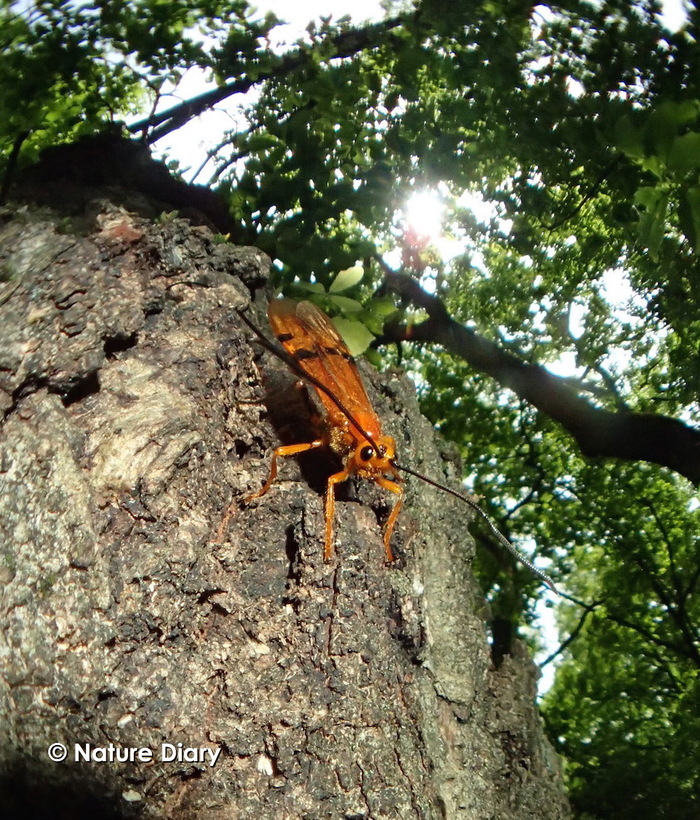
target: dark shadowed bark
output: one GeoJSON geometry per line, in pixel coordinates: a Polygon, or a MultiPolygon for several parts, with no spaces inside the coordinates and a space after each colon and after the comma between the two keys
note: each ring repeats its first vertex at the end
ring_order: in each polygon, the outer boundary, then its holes
{"type": "MultiPolygon", "coordinates": [[[[267,374],[268,402],[286,409],[284,372],[252,343],[234,309],[246,306],[266,278],[268,261],[259,251],[216,242],[212,234],[177,217],[151,222],[101,197],[70,217],[28,203],[3,212],[0,227],[0,398],[4,415],[0,438],[0,817],[339,818],[568,818],[557,759],[544,737],[534,702],[536,671],[520,643],[496,670],[491,661],[485,626],[487,612],[471,576],[473,542],[467,530],[469,511],[446,496],[411,479],[394,543],[401,561],[385,568],[379,522],[387,509],[383,491],[360,483],[341,497],[337,517],[337,559],[323,564],[322,486],[326,460],[286,460],[271,492],[248,507],[237,507],[219,544],[214,537],[229,502],[258,488],[268,471],[271,448],[299,423],[293,414],[273,427],[262,401],[261,375],[267,374]],[[75,746],[151,750],[150,762],[75,762],[75,746]],[[221,752],[216,760],[161,760],[162,743],[221,752]],[[68,760],[53,763],[46,752],[56,742],[67,746],[68,760]]],[[[401,461],[443,481],[458,483],[458,467],[418,411],[412,388],[401,375],[380,376],[362,368],[381,416],[398,443],[401,461]]]]}

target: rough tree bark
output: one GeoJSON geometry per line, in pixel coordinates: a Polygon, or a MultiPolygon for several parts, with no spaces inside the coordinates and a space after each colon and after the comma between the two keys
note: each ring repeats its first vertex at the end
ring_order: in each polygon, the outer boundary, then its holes
{"type": "MultiPolygon", "coordinates": [[[[411,479],[395,542],[402,559],[397,567],[384,567],[379,521],[386,512],[385,493],[361,483],[338,504],[336,561],[323,564],[322,483],[326,462],[286,460],[270,494],[233,515],[221,544],[214,537],[229,502],[259,487],[268,470],[271,447],[295,425],[293,419],[272,428],[262,399],[261,374],[281,370],[252,342],[234,310],[260,298],[269,261],[256,249],[234,247],[180,218],[148,219],[105,198],[87,200],[87,207],[70,216],[30,204],[3,211],[0,226],[0,399],[5,416],[0,435],[0,817],[336,818],[562,818],[570,816],[557,760],[544,736],[534,702],[536,671],[522,645],[494,669],[487,640],[485,608],[470,572],[473,549],[466,507],[411,479]],[[75,744],[102,757],[112,748],[151,750],[153,760],[76,762],[75,744]],[[161,760],[162,743],[222,751],[217,760],[161,760]],[[57,742],[67,746],[68,760],[51,763],[47,750],[57,742]]],[[[363,368],[378,409],[398,444],[401,461],[439,479],[457,482],[458,464],[419,413],[411,385],[400,375],[379,376],[363,368]]]]}

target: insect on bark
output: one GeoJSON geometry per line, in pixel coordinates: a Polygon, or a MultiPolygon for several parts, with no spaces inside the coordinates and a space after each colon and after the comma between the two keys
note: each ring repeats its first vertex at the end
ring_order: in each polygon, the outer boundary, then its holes
{"type": "MultiPolygon", "coordinates": [[[[274,450],[269,477],[260,490],[247,497],[245,503],[262,496],[269,490],[277,475],[278,458],[296,455],[317,448],[328,447],[343,461],[343,468],[329,477],[325,495],[325,537],[324,558],[329,561],[333,554],[334,534],[335,486],[355,475],[370,480],[398,496],[385,526],[384,541],[386,561],[394,561],[390,541],[403,501],[404,492],[399,471],[412,475],[466,503],[481,517],[499,543],[536,576],[557,593],[553,581],[516,550],[473,499],[398,463],[394,438],[382,433],[380,421],[372,406],[357,368],[345,343],[328,316],[310,302],[278,299],[270,302],[268,309],[270,324],[283,349],[276,348],[240,310],[239,315],[269,351],[285,362],[291,370],[315,388],[325,412],[325,417],[319,437],[308,443],[280,446],[274,450]]],[[[227,514],[220,530],[228,519],[227,514]]]]}
{"type": "Polygon", "coordinates": [[[265,495],[277,476],[277,462],[279,458],[296,455],[317,448],[327,447],[340,457],[344,468],[328,477],[325,497],[325,536],[324,559],[330,560],[333,553],[336,485],[356,475],[370,480],[398,496],[385,526],[384,543],[387,562],[395,560],[389,543],[402,504],[404,491],[394,461],[396,449],[394,439],[382,433],[380,421],[372,406],[357,368],[345,343],[328,316],[310,302],[298,302],[288,299],[277,299],[269,303],[268,316],[275,335],[295,365],[293,369],[314,386],[325,412],[325,417],[319,437],[310,442],[277,447],[273,454],[269,477],[261,489],[247,498],[246,502],[265,495]]]}

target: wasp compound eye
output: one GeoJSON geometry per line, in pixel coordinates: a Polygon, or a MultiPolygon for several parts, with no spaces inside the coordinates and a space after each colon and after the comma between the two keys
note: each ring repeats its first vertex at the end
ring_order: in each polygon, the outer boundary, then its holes
{"type": "Polygon", "coordinates": [[[368,445],[362,448],[360,452],[360,458],[364,461],[370,461],[374,455],[374,448],[368,445]]]}

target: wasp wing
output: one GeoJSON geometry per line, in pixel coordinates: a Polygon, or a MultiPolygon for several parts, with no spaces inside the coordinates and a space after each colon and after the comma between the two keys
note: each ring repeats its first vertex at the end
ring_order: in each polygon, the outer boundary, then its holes
{"type": "MultiPolygon", "coordinates": [[[[345,343],[328,316],[310,302],[280,299],[270,302],[268,312],[270,323],[277,338],[293,358],[302,372],[308,373],[332,392],[358,423],[372,435],[379,435],[379,424],[356,365],[345,343]]],[[[328,395],[317,389],[318,394],[332,422],[343,420],[346,415],[328,395]]]]}

